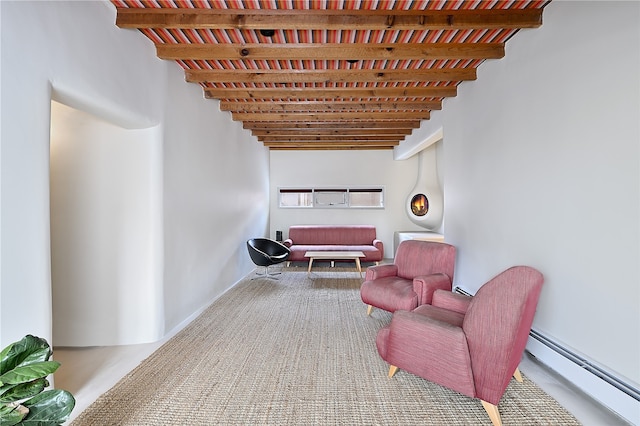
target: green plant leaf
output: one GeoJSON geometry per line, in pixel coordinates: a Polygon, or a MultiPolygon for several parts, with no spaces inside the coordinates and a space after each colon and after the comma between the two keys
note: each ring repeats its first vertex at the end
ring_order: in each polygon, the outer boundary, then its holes
{"type": "Polygon", "coordinates": [[[23,406],[17,405],[19,406],[2,405],[4,406],[0,406],[0,425],[5,426],[13,426],[19,424],[25,417],[28,413],[28,409],[23,406]]]}
{"type": "Polygon", "coordinates": [[[13,402],[32,397],[43,391],[50,384],[46,378],[40,378],[30,382],[13,385],[7,385],[0,389],[0,403],[6,403],[13,402]]]}
{"type": "Polygon", "coordinates": [[[8,367],[9,361],[9,353],[17,342],[13,342],[15,343],[10,344],[3,349],[0,353],[0,374],[4,373],[5,371],[5,365],[7,370],[10,368],[8,367]]]}
{"type": "Polygon", "coordinates": [[[48,360],[51,353],[50,347],[46,340],[41,338],[30,335],[27,335],[19,341],[13,343],[7,346],[0,354],[0,375],[4,375],[5,373],[19,365],[35,353],[38,353],[37,358],[47,354],[46,359],[40,359],[40,361],[48,360]]]}
{"type": "Polygon", "coordinates": [[[24,402],[23,405],[29,409],[29,413],[24,419],[22,424],[32,426],[58,425],[63,423],[67,420],[75,405],[75,399],[68,391],[54,389],[45,391],[34,397],[24,402]]]}
{"type": "Polygon", "coordinates": [[[32,352],[22,360],[18,366],[27,365],[33,363],[39,362],[48,361],[52,353],[49,347],[37,349],[32,352]]]}
{"type": "Polygon", "coordinates": [[[30,365],[16,367],[0,376],[0,386],[4,386],[6,384],[16,384],[29,382],[36,379],[44,377],[56,371],[60,365],[60,363],[56,361],[44,361],[46,362],[41,362],[29,364],[30,365]]]}

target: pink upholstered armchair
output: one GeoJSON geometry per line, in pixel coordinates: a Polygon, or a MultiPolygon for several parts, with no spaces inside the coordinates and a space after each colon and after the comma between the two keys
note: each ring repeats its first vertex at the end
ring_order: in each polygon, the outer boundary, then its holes
{"type": "Polygon", "coordinates": [[[472,298],[461,297],[450,292],[436,291],[432,305],[422,305],[410,312],[398,311],[394,313],[391,323],[378,332],[376,343],[380,356],[390,364],[389,377],[393,376],[399,368],[454,390],[469,397],[480,399],[493,424],[501,426],[501,418],[497,406],[513,375],[521,382],[518,369],[532,323],[543,282],[543,275],[532,267],[518,266],[506,270],[482,286],[472,298]]]}
{"type": "Polygon", "coordinates": [[[414,240],[410,240],[401,242],[398,247],[393,264],[385,264],[369,267],[366,272],[365,280],[361,286],[361,300],[368,305],[367,314],[370,315],[374,307],[393,312],[400,309],[409,311],[420,305],[431,303],[433,292],[438,289],[451,290],[453,277],[456,251],[455,247],[445,243],[414,240]]]}

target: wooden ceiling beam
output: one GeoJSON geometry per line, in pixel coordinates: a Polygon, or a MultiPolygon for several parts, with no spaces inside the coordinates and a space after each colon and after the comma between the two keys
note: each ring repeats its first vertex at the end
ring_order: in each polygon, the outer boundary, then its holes
{"type": "Polygon", "coordinates": [[[380,44],[350,43],[318,44],[305,43],[287,44],[164,44],[156,44],[157,55],[162,59],[177,60],[396,60],[413,59],[417,60],[446,59],[500,59],[505,55],[504,43],[434,43],[380,44]]]}
{"type": "Polygon", "coordinates": [[[316,101],[288,102],[230,102],[224,101],[220,103],[220,111],[245,112],[332,112],[381,111],[396,111],[401,110],[405,111],[418,110],[439,110],[443,107],[441,101],[417,102],[376,102],[366,103],[332,102],[334,103],[316,101]]]}
{"type": "Polygon", "coordinates": [[[312,151],[326,151],[330,150],[334,151],[343,150],[348,150],[352,151],[357,150],[390,150],[394,148],[394,146],[378,146],[356,145],[346,145],[342,146],[330,146],[326,147],[320,146],[268,146],[269,150],[280,151],[301,151],[305,150],[312,151]]]}
{"type": "Polygon", "coordinates": [[[270,100],[276,98],[288,99],[313,98],[329,98],[338,99],[361,98],[392,98],[405,97],[428,98],[455,97],[457,93],[457,86],[441,86],[435,87],[373,87],[353,88],[341,87],[317,88],[204,88],[205,98],[216,99],[265,99],[270,100]]]}
{"type": "Polygon", "coordinates": [[[430,114],[427,110],[422,112],[367,112],[313,113],[232,113],[233,120],[238,121],[271,121],[275,122],[286,121],[325,121],[330,120],[334,121],[365,120],[401,120],[405,121],[412,120],[425,120],[430,118],[430,114]]]}
{"type": "Polygon", "coordinates": [[[494,29],[537,28],[542,24],[542,9],[442,10],[434,11],[414,10],[410,11],[398,10],[360,10],[356,11],[334,10],[269,10],[265,9],[257,10],[248,9],[238,10],[231,10],[196,8],[117,8],[116,25],[121,28],[161,28],[228,29],[254,30],[267,29],[279,30],[283,29],[306,30],[320,29],[327,30],[424,30],[489,28],[494,29]]]}
{"type": "Polygon", "coordinates": [[[383,145],[353,144],[332,145],[328,145],[316,143],[311,144],[290,143],[286,144],[265,144],[264,146],[272,150],[293,150],[297,151],[306,150],[351,150],[349,151],[358,150],[392,150],[396,145],[391,145],[387,144],[383,145]]]}
{"type": "Polygon", "coordinates": [[[349,69],[315,70],[287,69],[251,70],[241,69],[235,70],[185,69],[186,81],[193,83],[215,82],[222,83],[330,83],[345,82],[378,82],[411,81],[430,82],[441,81],[467,81],[476,79],[476,68],[439,68],[437,69],[377,69],[353,70],[349,69]]]}
{"type": "Polygon", "coordinates": [[[399,145],[399,141],[353,141],[331,142],[307,142],[303,141],[295,142],[288,142],[267,142],[262,144],[267,147],[290,148],[310,148],[335,149],[341,147],[357,147],[361,149],[365,147],[389,148],[399,145]]]}
{"type": "Polygon", "coordinates": [[[420,120],[398,121],[379,121],[371,120],[362,120],[349,122],[345,122],[340,120],[327,120],[323,122],[279,122],[257,121],[245,120],[242,127],[249,130],[282,129],[282,130],[289,129],[293,130],[306,129],[310,130],[317,129],[416,129],[420,127],[420,120]]]}
{"type": "Polygon", "coordinates": [[[360,136],[383,135],[396,136],[394,137],[401,138],[411,134],[413,129],[322,129],[317,128],[313,129],[294,129],[296,130],[286,129],[256,130],[252,130],[252,135],[259,137],[280,136],[285,137],[311,135],[316,136],[360,136]]]}
{"type": "Polygon", "coordinates": [[[265,143],[280,142],[342,142],[355,141],[362,142],[360,141],[373,142],[389,142],[398,141],[405,138],[401,137],[384,135],[376,136],[346,136],[342,137],[338,136],[308,136],[302,135],[298,136],[286,137],[282,136],[264,137],[258,138],[258,140],[265,143]]]}

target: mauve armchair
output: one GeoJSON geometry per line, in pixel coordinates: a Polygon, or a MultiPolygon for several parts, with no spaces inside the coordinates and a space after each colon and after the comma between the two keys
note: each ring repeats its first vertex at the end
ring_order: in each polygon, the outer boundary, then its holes
{"type": "Polygon", "coordinates": [[[436,291],[432,305],[422,305],[410,312],[404,311],[395,312],[389,325],[378,331],[376,343],[380,356],[390,364],[389,377],[393,376],[399,368],[473,398],[480,399],[493,424],[497,426],[502,424],[497,406],[513,375],[517,380],[522,381],[518,368],[533,320],[544,279],[540,272],[528,266],[517,266],[506,270],[482,286],[472,298],[436,291]],[[442,303],[448,307],[438,306],[442,303]]]}
{"type": "Polygon", "coordinates": [[[405,240],[398,246],[393,264],[383,264],[369,267],[360,291],[362,301],[368,305],[367,314],[370,315],[374,307],[390,312],[401,310],[411,311],[419,305],[431,303],[432,297],[435,290],[440,289],[451,291],[453,278],[456,250],[454,246],[445,243],[415,240],[405,240]]]}

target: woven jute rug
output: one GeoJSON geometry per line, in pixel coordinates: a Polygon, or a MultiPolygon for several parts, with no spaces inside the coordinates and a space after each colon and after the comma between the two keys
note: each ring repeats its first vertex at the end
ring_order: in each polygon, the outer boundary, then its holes
{"type": "MultiPolygon", "coordinates": [[[[278,281],[268,279],[244,280],[215,301],[206,311],[99,398],[73,421],[72,425],[411,425],[490,425],[490,420],[479,402],[401,370],[390,380],[387,376],[388,366],[377,354],[375,343],[376,332],[390,321],[391,315],[377,309],[369,318],[359,296],[360,276],[354,269],[316,267],[309,276],[304,267],[284,268],[278,281]]],[[[578,425],[578,421],[554,400],[524,376],[524,384],[512,381],[498,407],[505,425],[578,425]]]]}

